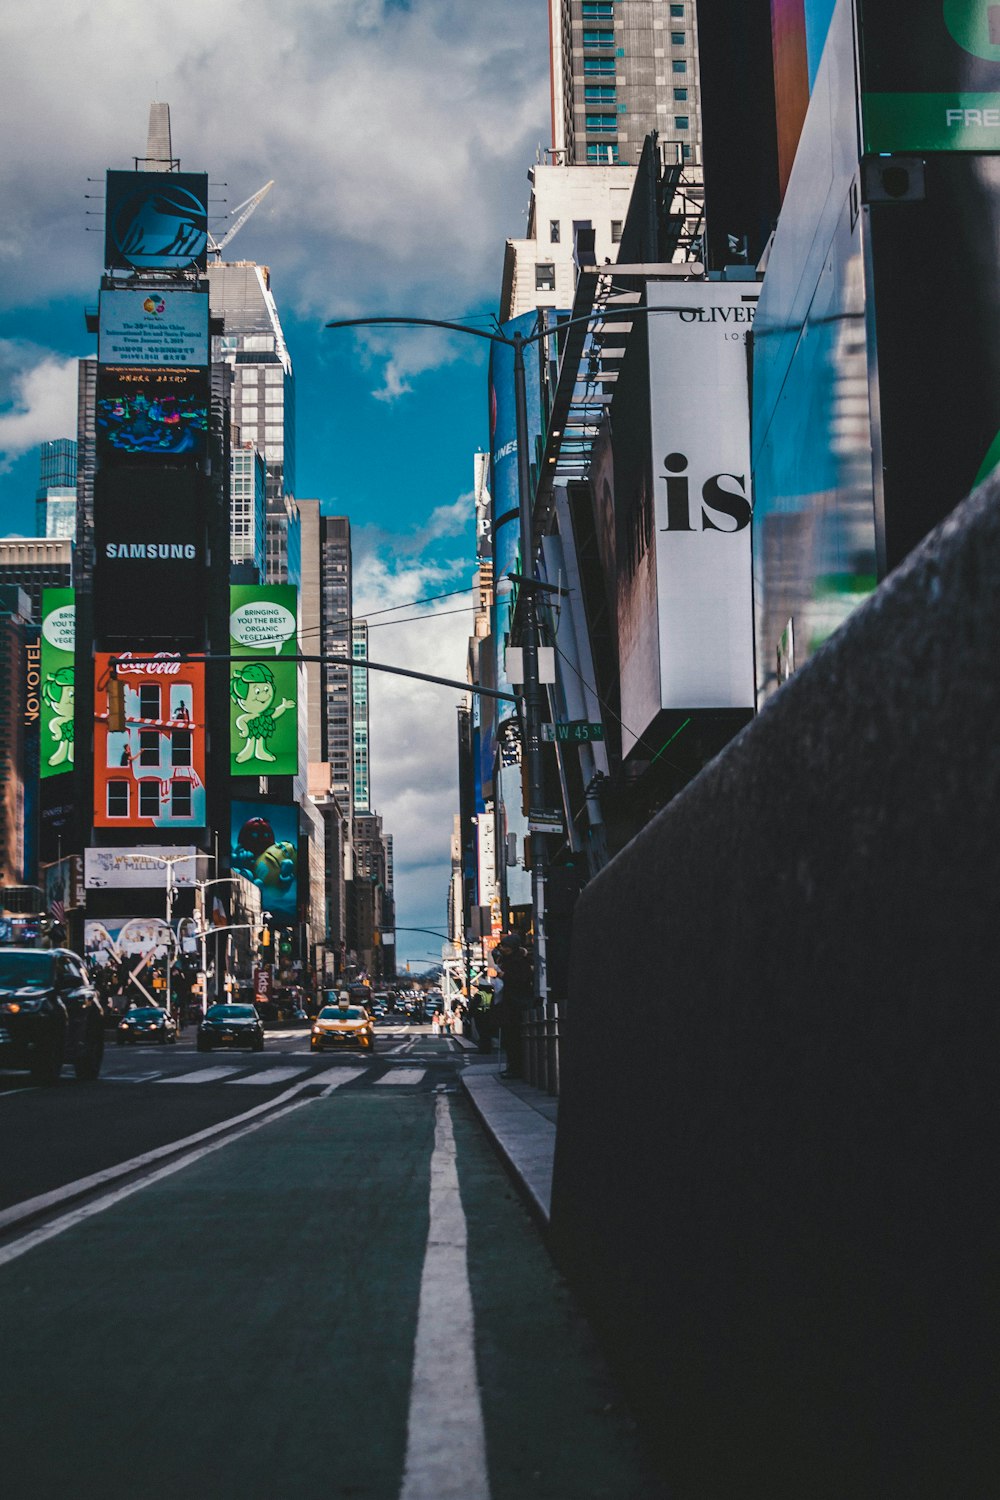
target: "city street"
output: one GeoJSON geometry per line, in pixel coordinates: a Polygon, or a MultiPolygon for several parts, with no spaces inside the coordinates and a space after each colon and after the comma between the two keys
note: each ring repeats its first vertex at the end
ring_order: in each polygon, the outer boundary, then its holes
{"type": "Polygon", "coordinates": [[[0,1114],[13,1152],[0,1214],[0,1314],[8,1370],[17,1370],[17,1408],[8,1404],[3,1447],[4,1480],[13,1493],[178,1496],[192,1488],[215,1497],[341,1496],[425,1500],[545,1496],[557,1500],[646,1500],[658,1490],[644,1468],[630,1421],[587,1330],[458,1083],[470,1050],[421,1026],[382,1025],[376,1056],[310,1056],[306,1031],[269,1032],[265,1054],[196,1055],[192,1027],[175,1046],[110,1047],[101,1081],[79,1085],[68,1072],[55,1089],[35,1089],[14,1074],[0,1075],[0,1114]],[[82,1178],[105,1178],[81,1194],[82,1178]]]}

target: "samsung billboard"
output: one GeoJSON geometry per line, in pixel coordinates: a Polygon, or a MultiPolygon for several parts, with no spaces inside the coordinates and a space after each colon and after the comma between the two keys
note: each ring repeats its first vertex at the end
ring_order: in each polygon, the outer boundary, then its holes
{"type": "Polygon", "coordinates": [[[94,630],[98,642],[123,641],[130,643],[152,638],[169,638],[189,645],[200,644],[204,636],[206,551],[204,506],[200,498],[200,478],[194,471],[116,469],[99,470],[95,482],[94,545],[94,630]]]}

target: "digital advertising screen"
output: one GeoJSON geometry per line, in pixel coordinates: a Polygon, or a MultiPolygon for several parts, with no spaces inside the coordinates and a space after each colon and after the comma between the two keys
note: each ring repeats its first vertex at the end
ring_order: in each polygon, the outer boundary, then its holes
{"type": "Polygon", "coordinates": [[[75,629],[75,594],[73,589],[43,589],[40,670],[40,776],[44,779],[74,770],[75,629]]]}
{"type": "Polygon", "coordinates": [[[157,366],[122,364],[101,364],[98,368],[97,394],[95,415],[98,450],[102,462],[141,462],[147,460],[199,460],[204,454],[208,430],[209,386],[207,369],[185,365],[157,366]]]}
{"type": "Polygon", "coordinates": [[[109,269],[171,270],[206,269],[208,236],[208,174],[111,171],[106,174],[105,266],[109,269]]]}
{"type": "Polygon", "coordinates": [[[298,769],[297,676],[297,589],[294,585],[240,586],[230,587],[230,708],[231,776],[254,774],[295,775],[298,769]]]}
{"type": "Polygon", "coordinates": [[[176,654],[163,652],[152,655],[139,651],[95,654],[94,796],[94,828],[202,828],[206,823],[205,770],[205,712],[204,663],[181,661],[176,654]],[[113,660],[124,687],[124,728],[112,729],[109,724],[108,684],[113,660]]]}
{"type": "Polygon", "coordinates": [[[207,366],[209,359],[209,298],[207,293],[193,290],[154,290],[121,288],[102,292],[100,298],[98,358],[102,365],[179,366],[207,366]]]}
{"type": "Polygon", "coordinates": [[[245,875],[261,892],[262,912],[269,913],[275,924],[282,926],[294,925],[297,919],[298,899],[298,810],[296,806],[265,802],[232,801],[231,805],[232,839],[230,862],[233,873],[245,875]]]}
{"type": "Polygon", "coordinates": [[[101,469],[95,479],[94,528],[94,630],[97,641],[130,642],[167,637],[189,645],[200,644],[205,634],[205,514],[200,498],[200,477],[194,470],[101,469]]]}

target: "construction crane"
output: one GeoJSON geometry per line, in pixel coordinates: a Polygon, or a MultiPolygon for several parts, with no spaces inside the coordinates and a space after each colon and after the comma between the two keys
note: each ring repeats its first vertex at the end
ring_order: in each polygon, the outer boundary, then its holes
{"type": "Polygon", "coordinates": [[[274,184],[274,180],[270,180],[249,198],[235,208],[232,213],[238,216],[219,241],[209,231],[208,238],[208,249],[210,254],[221,260],[223,250],[247,221],[274,184]]]}

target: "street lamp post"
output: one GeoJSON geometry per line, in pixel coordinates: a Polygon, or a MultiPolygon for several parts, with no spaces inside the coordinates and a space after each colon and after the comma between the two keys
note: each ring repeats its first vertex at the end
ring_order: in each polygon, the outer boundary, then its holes
{"type": "Polygon", "coordinates": [[[252,924],[233,924],[222,927],[208,926],[205,910],[205,892],[208,887],[223,883],[239,884],[244,877],[229,876],[227,877],[216,877],[210,880],[194,882],[199,892],[202,909],[199,937],[201,950],[201,970],[204,982],[203,1003],[203,1011],[207,1008],[208,992],[207,959],[207,937],[210,932],[219,932],[237,927],[241,928],[248,927],[252,929],[252,924]]]}
{"type": "Polygon", "coordinates": [[[431,326],[477,336],[513,349],[521,567],[524,572],[522,654],[524,678],[522,689],[525,763],[529,793],[528,800],[534,927],[534,1003],[544,1006],[547,1001],[546,932],[545,913],[546,833],[530,829],[530,815],[544,807],[543,759],[541,749],[541,687],[538,665],[539,625],[534,587],[534,556],[524,347],[549,336],[554,330],[545,327],[527,336],[517,332],[512,337],[443,320],[405,317],[377,317],[333,321],[325,326],[332,328],[384,325],[405,326],[431,326]]]}
{"type": "Polygon", "coordinates": [[[173,1014],[172,993],[172,968],[174,937],[173,939],[172,915],[174,884],[173,879],[173,868],[175,864],[194,859],[214,859],[215,856],[198,851],[194,853],[166,857],[144,854],[144,858],[165,867],[166,901],[166,924],[168,931],[166,974],[166,1009],[168,1014],[173,1014]]]}

